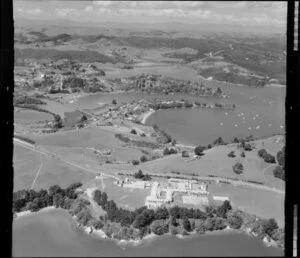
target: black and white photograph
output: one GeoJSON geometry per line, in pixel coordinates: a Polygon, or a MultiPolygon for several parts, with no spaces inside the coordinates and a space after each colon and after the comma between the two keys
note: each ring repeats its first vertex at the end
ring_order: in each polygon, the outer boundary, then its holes
{"type": "Polygon", "coordinates": [[[287,59],[287,27],[288,1],[50,1],[13,0],[14,53],[13,132],[12,257],[200,257],[285,256],[286,178],[285,174],[287,59]]]}

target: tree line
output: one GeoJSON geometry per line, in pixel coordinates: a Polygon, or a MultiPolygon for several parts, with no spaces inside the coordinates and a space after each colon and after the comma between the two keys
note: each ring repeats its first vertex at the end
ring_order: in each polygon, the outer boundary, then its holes
{"type": "Polygon", "coordinates": [[[13,212],[19,212],[28,210],[34,212],[46,207],[51,206],[59,207],[69,209],[72,203],[78,196],[75,190],[83,184],[79,182],[76,182],[64,189],[57,185],[52,185],[54,186],[49,187],[48,191],[44,189],[38,191],[32,190],[34,189],[28,190],[20,190],[13,193],[13,212]]]}

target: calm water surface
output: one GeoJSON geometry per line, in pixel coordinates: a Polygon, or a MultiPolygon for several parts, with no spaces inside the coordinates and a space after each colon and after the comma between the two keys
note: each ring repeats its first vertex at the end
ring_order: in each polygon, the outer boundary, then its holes
{"type": "Polygon", "coordinates": [[[110,103],[115,98],[119,103],[142,99],[162,98],[179,99],[183,98],[193,100],[198,100],[204,103],[214,103],[218,102],[223,103],[236,104],[236,110],[224,110],[199,108],[187,109],[159,110],[148,119],[146,123],[150,125],[156,124],[177,139],[177,141],[188,144],[205,144],[212,143],[217,137],[221,136],[226,140],[230,140],[234,137],[245,137],[251,134],[256,137],[268,136],[284,132],[285,118],[285,88],[268,87],[260,88],[254,88],[230,85],[222,83],[212,82],[205,82],[204,84],[215,88],[219,86],[230,95],[230,99],[221,99],[214,97],[199,97],[181,94],[177,95],[160,95],[140,93],[100,94],[95,94],[83,97],[78,100],[77,104],[83,108],[94,108],[98,106],[102,103],[110,103]]]}
{"type": "Polygon", "coordinates": [[[123,246],[115,243],[114,241],[101,239],[96,236],[89,236],[81,230],[76,227],[74,222],[71,217],[66,211],[60,210],[53,210],[46,213],[33,214],[16,220],[13,224],[13,256],[100,256],[128,256],[214,256],[284,256],[283,251],[277,248],[271,247],[267,247],[260,241],[241,233],[220,233],[191,237],[184,239],[179,239],[173,236],[164,236],[146,240],[138,246],[123,246]]]}

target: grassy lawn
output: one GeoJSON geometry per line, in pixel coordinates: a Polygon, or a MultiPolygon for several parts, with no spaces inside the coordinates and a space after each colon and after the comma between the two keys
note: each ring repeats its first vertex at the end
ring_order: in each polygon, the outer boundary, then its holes
{"type": "Polygon", "coordinates": [[[146,196],[150,195],[150,189],[136,189],[124,188],[113,184],[113,179],[108,178],[104,178],[103,182],[104,184],[104,189],[102,185],[101,179],[94,179],[90,181],[83,185],[83,188],[97,188],[101,190],[106,192],[108,196],[108,199],[111,199],[115,201],[117,205],[126,208],[132,209],[140,207],[145,205],[145,202],[146,196]]]}
{"type": "Polygon", "coordinates": [[[37,172],[40,166],[41,161],[40,160],[39,155],[37,155],[33,152],[29,151],[26,149],[18,145],[14,145],[14,155],[13,159],[14,173],[14,190],[23,189],[29,189],[31,186],[37,172]]]}
{"type": "Polygon", "coordinates": [[[17,145],[15,145],[14,152],[14,190],[17,190],[26,188],[26,189],[30,188],[33,182],[42,162],[43,164],[39,174],[36,180],[34,185],[34,189],[39,189],[41,188],[48,189],[48,187],[55,184],[59,184],[61,187],[65,187],[76,181],[83,182],[89,180],[95,176],[93,173],[87,172],[77,168],[68,165],[57,159],[47,158],[43,155],[40,159],[40,154],[34,152],[17,145]]]}
{"type": "MultiPolygon", "coordinates": [[[[95,128],[88,128],[82,129],[78,131],[77,130],[67,131],[63,132],[63,131],[53,134],[45,135],[32,134],[30,137],[36,141],[38,145],[43,145],[43,147],[47,148],[55,146],[70,148],[68,151],[62,150],[62,152],[67,152],[74,153],[74,147],[93,148],[100,150],[108,149],[111,150],[111,155],[106,157],[112,160],[116,160],[125,162],[130,161],[134,159],[139,159],[142,154],[140,150],[136,148],[126,147],[124,142],[118,140],[115,136],[114,128],[108,127],[99,127],[95,128]]],[[[144,137],[138,137],[144,140],[148,140],[144,137]]],[[[107,159],[103,159],[104,162],[107,159]]]]}
{"type": "Polygon", "coordinates": [[[251,188],[243,186],[236,187],[228,184],[217,184],[213,183],[209,184],[208,191],[213,195],[220,195],[229,196],[230,201],[234,208],[238,208],[246,212],[260,216],[264,218],[275,218],[280,225],[284,225],[284,205],[285,195],[266,190],[256,189],[251,188]]]}
{"type": "Polygon", "coordinates": [[[39,112],[34,110],[24,109],[20,109],[20,111],[14,111],[14,122],[19,123],[29,123],[29,124],[38,122],[39,121],[43,121],[47,120],[51,121],[53,120],[53,116],[50,114],[43,112],[39,112]]]}
{"type": "MultiPolygon", "coordinates": [[[[239,157],[242,151],[234,145],[228,145],[226,146],[218,146],[206,151],[204,156],[199,159],[191,160],[182,158],[181,154],[165,156],[164,158],[159,159],[149,162],[140,165],[141,169],[147,171],[152,171],[156,173],[165,173],[173,171],[177,171],[188,174],[196,174],[202,176],[206,176],[210,174],[223,177],[232,177],[247,180],[252,180],[262,182],[272,186],[277,186],[282,190],[282,186],[278,180],[272,177],[272,173],[266,171],[264,176],[263,169],[271,164],[266,163],[260,158],[258,157],[257,153],[261,146],[256,146],[256,148],[251,151],[245,151],[246,158],[239,157]],[[232,167],[236,162],[242,163],[244,167],[244,171],[242,175],[238,175],[233,172],[232,167]],[[232,158],[227,156],[230,151],[235,151],[236,157],[232,158]]],[[[271,149],[270,153],[276,154],[278,150],[282,150],[283,143],[275,143],[265,140],[265,144],[268,148],[268,150],[271,149]],[[266,142],[270,143],[267,145],[266,142]]]]}

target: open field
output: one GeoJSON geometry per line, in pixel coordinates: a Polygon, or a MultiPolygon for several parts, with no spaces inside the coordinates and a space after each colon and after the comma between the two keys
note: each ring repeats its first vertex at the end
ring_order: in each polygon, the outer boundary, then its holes
{"type": "Polygon", "coordinates": [[[146,195],[147,197],[150,193],[150,189],[140,189],[126,188],[118,186],[114,184],[113,183],[113,179],[104,177],[102,185],[101,179],[93,179],[83,185],[83,188],[90,188],[94,187],[101,190],[106,192],[108,196],[108,199],[111,199],[115,201],[117,205],[126,208],[133,209],[138,208],[145,205],[146,195]]]}
{"type": "Polygon", "coordinates": [[[73,106],[69,104],[62,104],[56,101],[51,100],[48,99],[44,100],[47,104],[41,107],[55,114],[57,114],[61,116],[63,119],[65,111],[66,112],[70,112],[75,111],[76,108],[73,106]]]}
{"type": "Polygon", "coordinates": [[[53,116],[50,114],[33,110],[23,109],[19,109],[19,110],[14,112],[14,119],[15,123],[35,123],[40,121],[44,121],[46,120],[51,121],[53,120],[53,116]]]}
{"type": "Polygon", "coordinates": [[[208,185],[208,191],[212,194],[228,196],[230,197],[230,202],[234,207],[242,210],[248,213],[253,214],[260,216],[264,218],[275,218],[278,223],[282,226],[284,225],[284,204],[285,196],[286,195],[263,190],[261,189],[254,189],[249,187],[241,186],[234,186],[227,184],[220,183],[218,184],[213,183],[208,185]]]}
{"type": "Polygon", "coordinates": [[[34,181],[33,189],[38,189],[42,188],[46,189],[49,188],[51,185],[58,184],[65,187],[76,181],[83,182],[90,179],[94,177],[95,174],[73,167],[59,160],[46,157],[35,152],[29,150],[19,145],[15,144],[14,149],[14,191],[21,189],[30,189],[34,181]],[[36,176],[39,171],[38,177],[36,176]]]}
{"type": "MultiPolygon", "coordinates": [[[[270,164],[266,163],[257,155],[257,151],[263,146],[259,145],[251,151],[245,151],[246,158],[239,157],[242,151],[236,147],[236,144],[232,144],[225,146],[218,146],[203,152],[206,154],[199,159],[183,158],[182,159],[181,154],[172,155],[159,159],[144,163],[139,166],[142,170],[148,171],[152,171],[155,173],[162,173],[160,174],[168,173],[172,171],[178,171],[187,174],[194,174],[202,176],[213,175],[223,177],[227,177],[236,178],[244,180],[252,180],[264,183],[271,186],[276,185],[280,189],[284,189],[284,183],[280,184],[277,179],[270,180],[264,177],[266,173],[270,178],[271,172],[269,171],[264,173],[264,169],[270,164]],[[238,175],[233,172],[232,167],[236,162],[242,163],[244,167],[244,174],[238,175]],[[227,156],[230,151],[235,151],[236,157],[232,158],[227,156]]],[[[277,151],[281,150],[283,146],[283,142],[273,143],[274,137],[264,140],[266,149],[272,154],[276,155],[277,151]]]]}

